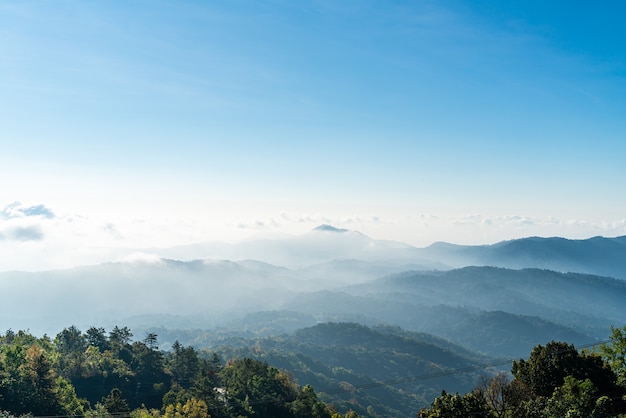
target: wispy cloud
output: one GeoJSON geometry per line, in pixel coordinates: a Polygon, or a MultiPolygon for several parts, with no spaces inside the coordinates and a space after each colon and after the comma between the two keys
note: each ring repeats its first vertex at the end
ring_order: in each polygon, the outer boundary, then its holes
{"type": "Polygon", "coordinates": [[[4,209],[0,212],[0,219],[8,219],[28,217],[41,217],[49,219],[55,218],[55,214],[48,208],[45,205],[41,204],[33,206],[26,206],[22,205],[18,200],[4,207],[4,209]]]}
{"type": "Polygon", "coordinates": [[[278,216],[265,219],[249,220],[241,221],[236,224],[238,229],[264,230],[262,229],[287,229],[299,225],[298,229],[304,226],[307,228],[317,226],[321,224],[328,224],[340,227],[357,228],[372,224],[377,224],[385,221],[378,215],[358,215],[331,217],[320,214],[291,214],[285,211],[281,211],[278,216]]]}
{"type": "Polygon", "coordinates": [[[562,219],[551,217],[546,218],[517,215],[496,216],[480,214],[469,214],[450,218],[449,221],[454,227],[471,231],[481,231],[484,235],[489,234],[500,239],[534,235],[541,236],[560,236],[576,238],[584,238],[595,235],[616,236],[626,234],[626,220],[599,221],[578,219],[562,219]],[[510,237],[502,236],[509,233],[510,237]]]}
{"type": "Polygon", "coordinates": [[[241,222],[237,223],[237,228],[241,229],[262,230],[272,228],[276,228],[280,226],[278,222],[273,219],[264,221],[260,220],[249,222],[241,222]]]}

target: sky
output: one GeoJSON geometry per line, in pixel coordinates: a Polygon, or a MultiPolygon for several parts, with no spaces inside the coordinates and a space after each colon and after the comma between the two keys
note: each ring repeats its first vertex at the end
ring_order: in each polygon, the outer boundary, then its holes
{"type": "Polygon", "coordinates": [[[36,270],[109,261],[111,248],[167,247],[205,241],[235,241],[280,234],[301,234],[323,223],[359,231],[376,239],[396,240],[422,247],[438,241],[466,244],[485,244],[528,236],[561,236],[574,239],[626,235],[626,48],[626,4],[620,1],[373,1],[279,0],[257,1],[0,1],[0,270],[36,270]]]}

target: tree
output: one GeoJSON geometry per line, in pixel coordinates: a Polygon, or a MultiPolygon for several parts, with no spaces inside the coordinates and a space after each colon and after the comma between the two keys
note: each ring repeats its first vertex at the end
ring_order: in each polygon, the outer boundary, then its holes
{"type": "Polygon", "coordinates": [[[200,370],[200,363],[197,352],[191,347],[184,347],[176,340],[172,347],[172,353],[166,358],[168,367],[177,384],[185,388],[189,388],[192,384],[194,379],[200,370]]]}
{"type": "Polygon", "coordinates": [[[119,328],[118,326],[115,326],[109,334],[109,340],[111,344],[120,345],[124,345],[129,344],[133,335],[128,327],[119,328]]]}
{"type": "Polygon", "coordinates": [[[109,413],[114,414],[126,413],[130,411],[127,400],[122,397],[122,393],[120,389],[114,388],[107,396],[102,399],[102,404],[109,413]]]}
{"type": "Polygon", "coordinates": [[[96,347],[101,351],[104,351],[110,348],[109,347],[108,340],[106,336],[106,332],[104,328],[99,328],[92,326],[86,332],[86,339],[89,345],[96,347]]]}
{"type": "Polygon", "coordinates": [[[127,363],[130,363],[132,360],[132,354],[130,345],[131,339],[134,336],[128,327],[119,328],[118,326],[115,326],[112,331],[109,332],[109,345],[116,357],[122,360],[127,363]]]}
{"type": "Polygon", "coordinates": [[[294,418],[329,418],[330,414],[325,404],[319,401],[313,387],[309,385],[305,385],[299,392],[295,400],[291,404],[291,410],[294,418]]]}
{"type": "Polygon", "coordinates": [[[36,415],[48,415],[63,412],[62,408],[56,397],[56,388],[57,382],[50,363],[42,349],[35,345],[26,351],[26,362],[24,371],[30,390],[29,396],[30,412],[36,415]]]}
{"type": "Polygon", "coordinates": [[[81,376],[84,359],[84,352],[88,345],[86,338],[76,326],[67,327],[57,335],[54,340],[56,347],[60,354],[59,363],[59,371],[61,375],[71,380],[81,376]]]}
{"type": "Polygon", "coordinates": [[[141,407],[134,410],[130,412],[130,418],[161,418],[161,414],[160,410],[156,409],[152,409],[150,410],[144,406],[141,407]]]}
{"type": "Polygon", "coordinates": [[[24,363],[26,362],[25,351],[24,346],[13,343],[13,338],[11,338],[12,344],[3,347],[3,355],[0,359],[0,410],[7,410],[19,415],[28,412],[27,401],[27,397],[30,389],[22,372],[24,363]]]}
{"type": "Polygon", "coordinates": [[[552,341],[544,347],[540,345],[534,347],[528,360],[521,359],[513,362],[512,368],[512,372],[516,379],[522,381],[531,391],[534,396],[550,397],[556,387],[560,386],[563,382],[565,377],[569,375],[577,368],[576,361],[578,357],[578,352],[573,346],[566,343],[556,342],[552,341]]]}
{"type": "Polygon", "coordinates": [[[177,339],[172,346],[172,354],[170,362],[171,366],[170,367],[175,380],[178,381],[180,372],[180,361],[182,346],[177,339]]]}
{"type": "Polygon", "coordinates": [[[146,406],[151,407],[155,407],[160,406],[163,396],[167,390],[164,383],[169,379],[165,373],[163,365],[163,353],[155,349],[150,349],[147,345],[142,342],[134,342],[131,347],[131,360],[130,365],[135,374],[137,385],[136,393],[141,395],[146,406]]]}
{"type": "Polygon", "coordinates": [[[209,418],[211,417],[208,411],[207,405],[204,401],[191,398],[185,404],[179,403],[175,405],[168,405],[165,409],[165,413],[162,418],[209,418]]]}
{"type": "Polygon", "coordinates": [[[170,390],[164,394],[162,403],[164,408],[171,405],[183,404],[192,397],[190,393],[175,383],[170,390]]]}
{"type": "Polygon", "coordinates": [[[551,397],[555,389],[563,384],[567,376],[571,376],[577,379],[582,380],[589,378],[601,393],[615,393],[619,390],[616,386],[616,376],[609,367],[605,365],[601,357],[591,354],[580,354],[573,345],[562,342],[556,342],[552,341],[545,346],[537,345],[532,351],[528,360],[513,361],[512,372],[516,380],[521,381],[531,392],[532,396],[539,396],[547,398],[551,397]]]}
{"type": "Polygon", "coordinates": [[[68,328],[66,328],[58,334],[55,339],[55,343],[57,348],[62,354],[75,353],[75,352],[82,353],[86,349],[87,345],[87,341],[85,337],[80,330],[76,327],[72,325],[68,328]]]}
{"type": "Polygon", "coordinates": [[[155,349],[151,349],[145,344],[141,342],[135,342],[132,346],[132,360],[131,364],[138,377],[141,381],[153,383],[160,381],[164,372],[163,367],[163,353],[155,349]]]}
{"type": "Polygon", "coordinates": [[[475,391],[483,397],[495,416],[495,417],[500,418],[505,417],[508,409],[510,409],[509,388],[510,390],[511,379],[507,373],[501,372],[490,378],[482,377],[475,391]]]}
{"type": "Polygon", "coordinates": [[[82,416],[85,411],[89,409],[89,403],[84,399],[78,399],[74,386],[68,381],[62,377],[58,376],[57,379],[57,384],[56,395],[64,409],[66,414],[74,416],[82,416]]]}
{"type": "Polygon", "coordinates": [[[522,381],[513,379],[503,390],[503,396],[504,402],[503,409],[508,412],[503,416],[518,418],[528,418],[538,416],[544,408],[545,398],[534,398],[530,390],[522,381]]]}
{"type": "Polygon", "coordinates": [[[92,408],[91,410],[85,412],[85,418],[113,418],[113,417],[106,409],[103,404],[97,402],[93,410],[92,408]]]}
{"type": "Polygon", "coordinates": [[[221,387],[219,375],[223,367],[218,355],[214,353],[207,359],[203,358],[198,360],[198,371],[192,381],[190,392],[194,398],[204,401],[207,405],[212,416],[217,417],[226,416],[225,409],[225,397],[215,389],[221,387]]]}
{"type": "Polygon", "coordinates": [[[571,376],[567,376],[563,385],[555,389],[553,394],[547,403],[544,414],[547,417],[556,417],[583,418],[609,416],[610,402],[606,397],[601,398],[596,395],[598,391],[590,379],[578,380],[571,376]]]}
{"type": "Polygon", "coordinates": [[[442,390],[442,394],[434,400],[430,407],[419,411],[417,415],[418,418],[434,418],[438,417],[453,418],[480,417],[488,418],[493,417],[492,412],[481,393],[474,391],[468,393],[462,396],[457,393],[453,395],[442,390]]]}
{"type": "Polygon", "coordinates": [[[603,358],[613,371],[617,377],[617,384],[623,387],[626,387],[626,326],[621,328],[611,327],[611,331],[610,342],[601,344],[595,351],[603,358]]]}
{"type": "Polygon", "coordinates": [[[231,361],[220,373],[220,379],[225,391],[227,400],[232,407],[234,414],[248,416],[253,414],[259,417],[277,418],[290,416],[290,403],[296,399],[297,391],[290,381],[289,377],[275,368],[253,359],[245,358],[231,361]]]}
{"type": "Polygon", "coordinates": [[[145,336],[144,342],[148,348],[152,350],[156,350],[158,347],[158,335],[155,333],[147,333],[146,338],[145,336]]]}

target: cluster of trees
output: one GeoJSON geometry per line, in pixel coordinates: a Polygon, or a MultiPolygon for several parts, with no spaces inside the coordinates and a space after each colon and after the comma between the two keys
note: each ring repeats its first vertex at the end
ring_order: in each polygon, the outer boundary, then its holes
{"type": "MultiPolygon", "coordinates": [[[[16,416],[83,416],[87,418],[235,418],[251,416],[281,418],[357,418],[357,413],[350,410],[343,416],[332,406],[321,401],[311,385],[300,386],[289,373],[250,357],[237,357],[224,364],[215,352],[199,351],[175,342],[167,352],[159,349],[156,334],[150,333],[141,341],[132,341],[133,333],[126,327],[116,327],[108,333],[102,328],[91,327],[84,333],[73,326],[63,330],[53,339],[46,336],[39,338],[23,331],[8,331],[0,337],[0,418],[12,418],[16,416]]],[[[564,417],[626,417],[626,328],[612,328],[611,340],[591,350],[578,351],[572,344],[553,342],[535,347],[527,360],[513,361],[511,372],[483,379],[475,389],[463,395],[442,392],[430,405],[417,413],[418,418],[446,417],[525,418],[564,417]]],[[[362,415],[379,416],[369,410],[362,415]]]]}
{"type": "Polygon", "coordinates": [[[550,342],[544,346],[540,345],[533,349],[528,360],[513,361],[511,379],[507,373],[501,373],[490,379],[485,379],[472,391],[461,396],[457,393],[451,394],[444,391],[433,402],[429,408],[423,409],[417,414],[418,418],[448,417],[453,418],[473,417],[496,418],[533,418],[564,417],[573,418],[626,417],[626,328],[613,328],[609,343],[602,344],[592,351],[584,350],[580,352],[572,345],[561,342],[550,342]]]}
{"type": "MultiPolygon", "coordinates": [[[[105,418],[115,416],[138,418],[223,418],[253,416],[264,417],[288,417],[341,418],[345,417],[321,401],[311,386],[300,387],[289,374],[258,360],[243,358],[231,360],[224,365],[215,353],[200,352],[175,342],[168,352],[158,349],[157,334],[148,334],[143,341],[132,341],[133,333],[126,327],[116,327],[108,333],[102,328],[91,327],[84,333],[73,326],[63,330],[53,339],[46,336],[38,338],[25,331],[14,332],[10,330],[0,337],[0,416],[7,417],[24,415],[45,416],[84,416],[88,418],[105,418]]],[[[344,416],[354,418],[355,414],[350,411],[344,416]]]]}

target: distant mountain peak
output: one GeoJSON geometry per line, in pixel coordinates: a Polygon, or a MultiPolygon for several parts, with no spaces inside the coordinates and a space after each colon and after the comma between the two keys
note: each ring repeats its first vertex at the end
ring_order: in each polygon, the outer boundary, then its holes
{"type": "Polygon", "coordinates": [[[313,231],[331,232],[338,233],[342,233],[349,232],[349,230],[347,229],[337,228],[331,225],[327,224],[323,224],[314,228],[313,231]]]}

